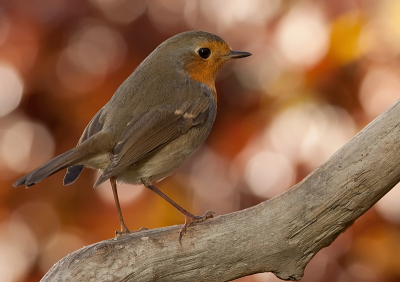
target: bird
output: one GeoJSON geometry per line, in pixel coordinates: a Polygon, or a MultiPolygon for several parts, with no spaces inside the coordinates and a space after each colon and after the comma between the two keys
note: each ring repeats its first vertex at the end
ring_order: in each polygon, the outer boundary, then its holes
{"type": "Polygon", "coordinates": [[[16,181],[13,186],[23,185],[27,188],[41,181],[59,171],[68,168],[62,184],[70,185],[77,179],[85,167],[102,171],[94,185],[95,188],[106,181],[110,181],[122,231],[115,231],[116,238],[131,233],[124,221],[118,198],[117,183],[126,183],[136,185],[143,185],[153,191],[167,201],[184,215],[185,222],[179,233],[179,238],[186,234],[187,228],[194,222],[200,222],[213,217],[215,212],[208,211],[202,216],[195,216],[180,206],[152,184],[169,176],[180,166],[202,145],[209,134],[215,120],[217,109],[217,95],[215,84],[217,74],[223,64],[233,59],[248,57],[251,53],[232,50],[220,36],[204,31],[188,31],[173,36],[162,43],[144,59],[128,78],[122,83],[107,103],[99,110],[86,127],[76,147],[54,158],[16,181]]]}

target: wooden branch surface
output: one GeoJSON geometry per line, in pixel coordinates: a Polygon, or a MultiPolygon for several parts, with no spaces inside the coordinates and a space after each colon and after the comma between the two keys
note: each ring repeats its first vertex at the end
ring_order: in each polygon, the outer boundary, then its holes
{"type": "Polygon", "coordinates": [[[227,281],[240,277],[261,272],[273,272],[277,277],[287,280],[299,280],[303,275],[305,266],[318,251],[331,244],[340,233],[345,231],[353,222],[372,206],[400,180],[400,105],[398,101],[359,133],[328,160],[296,186],[272,199],[250,208],[192,225],[179,244],[178,235],[181,226],[167,227],[130,234],[116,240],[112,239],[100,242],[83,248],[63,258],[51,268],[41,281],[223,281],[227,281]]]}

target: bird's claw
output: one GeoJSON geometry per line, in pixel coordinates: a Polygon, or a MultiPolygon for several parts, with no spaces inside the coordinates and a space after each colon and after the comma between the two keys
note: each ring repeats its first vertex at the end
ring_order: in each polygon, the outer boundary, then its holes
{"type": "Polygon", "coordinates": [[[186,231],[189,226],[193,223],[196,223],[204,221],[210,218],[213,218],[216,213],[212,211],[208,210],[204,215],[200,216],[195,216],[189,213],[190,214],[185,215],[185,223],[182,227],[179,233],[179,241],[181,241],[182,236],[186,234],[186,231]]]}
{"type": "Polygon", "coordinates": [[[119,231],[115,231],[115,240],[127,234],[135,233],[138,232],[148,230],[146,227],[141,227],[141,228],[135,231],[131,231],[128,229],[127,228],[123,230],[119,231]]]}

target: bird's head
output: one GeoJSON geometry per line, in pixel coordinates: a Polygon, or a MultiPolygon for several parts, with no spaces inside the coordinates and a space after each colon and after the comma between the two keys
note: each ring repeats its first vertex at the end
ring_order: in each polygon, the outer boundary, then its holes
{"type": "Polygon", "coordinates": [[[162,43],[155,51],[158,55],[162,55],[169,65],[176,68],[180,68],[179,70],[190,76],[190,78],[214,88],[215,79],[218,72],[224,63],[233,59],[242,58],[252,55],[249,52],[233,51],[223,39],[211,33],[200,31],[189,31],[174,36],[162,43]]]}

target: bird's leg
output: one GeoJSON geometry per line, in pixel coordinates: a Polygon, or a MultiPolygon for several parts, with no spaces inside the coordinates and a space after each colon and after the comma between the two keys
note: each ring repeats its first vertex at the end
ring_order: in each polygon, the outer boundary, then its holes
{"type": "Polygon", "coordinates": [[[116,181],[114,177],[111,177],[110,180],[111,185],[118,214],[120,222],[121,227],[121,231],[115,231],[115,235],[116,239],[126,234],[138,232],[148,230],[147,228],[143,227],[136,231],[130,231],[127,227],[124,222],[120,205],[117,190],[117,186],[116,181]]]}
{"type": "Polygon", "coordinates": [[[200,216],[196,216],[192,214],[180,206],[162,192],[160,190],[150,183],[146,183],[148,182],[143,180],[142,181],[146,187],[153,191],[164,199],[173,206],[184,215],[185,219],[185,223],[181,229],[179,235],[179,240],[181,240],[182,236],[182,235],[186,234],[186,231],[190,224],[194,222],[201,222],[207,219],[212,218],[216,214],[212,211],[207,211],[204,215],[200,216]]]}
{"type": "Polygon", "coordinates": [[[124,222],[118,196],[117,187],[116,181],[114,177],[111,177],[110,180],[111,185],[117,210],[120,222],[121,227],[121,231],[116,231],[115,234],[117,238],[123,235],[130,233],[129,229],[127,227],[124,222]]]}

